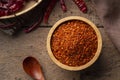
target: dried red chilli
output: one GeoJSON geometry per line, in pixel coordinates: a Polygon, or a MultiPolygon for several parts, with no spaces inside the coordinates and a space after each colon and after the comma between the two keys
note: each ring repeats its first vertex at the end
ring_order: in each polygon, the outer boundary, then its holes
{"type": "MultiPolygon", "coordinates": [[[[9,15],[14,13],[22,8],[23,8],[25,2],[29,1],[31,0],[0,0],[0,17],[3,16],[9,15]]],[[[35,1],[37,0],[33,0],[35,1]]]]}
{"type": "MultiPolygon", "coordinates": [[[[0,17],[3,16],[11,14],[13,14],[17,11],[21,9],[24,5],[24,2],[27,1],[25,2],[30,1],[30,0],[0,0],[0,17]]],[[[0,28],[3,29],[8,29],[13,28],[16,24],[16,22],[13,23],[5,24],[0,25],[0,28]]],[[[35,27],[36,24],[37,26],[37,21],[31,28],[32,30],[34,26],[35,27]]],[[[27,31],[25,32],[30,32],[31,30],[30,29],[27,31]]],[[[39,0],[32,0],[37,2],[39,0]]],[[[16,18],[16,15],[15,16],[16,18]]],[[[39,24],[39,21],[38,22],[39,24]]]]}
{"type": "Polygon", "coordinates": [[[88,12],[87,11],[87,7],[84,1],[82,0],[73,0],[80,10],[84,13],[88,12]]]}
{"type": "Polygon", "coordinates": [[[28,33],[32,31],[37,28],[42,21],[42,16],[41,16],[38,21],[33,24],[28,28],[23,31],[26,33],[28,33]]]}
{"type": "MultiPolygon", "coordinates": [[[[57,1],[58,0],[51,0],[45,12],[44,18],[44,22],[47,23],[48,21],[48,17],[49,19],[50,14],[54,7],[57,1]]],[[[84,1],[82,0],[73,0],[75,3],[83,13],[86,13],[87,11],[87,7],[84,1]]],[[[67,11],[67,8],[65,4],[64,0],[59,0],[61,5],[61,7],[64,12],[67,11]]]]}
{"type": "MultiPolygon", "coordinates": [[[[23,7],[25,2],[29,1],[31,0],[0,0],[1,4],[0,2],[0,16],[8,15],[14,13],[19,10],[23,7]]],[[[49,4],[45,12],[44,17],[45,18],[43,18],[45,23],[49,22],[48,21],[48,17],[49,19],[50,14],[53,9],[55,5],[58,0],[50,0],[48,4],[49,4]]],[[[87,8],[84,1],[82,0],[73,0],[78,6],[81,11],[85,13],[87,12],[87,8]]],[[[28,28],[24,30],[26,33],[30,32],[38,26],[38,24],[40,24],[42,20],[43,19],[40,19],[28,28]]],[[[67,7],[66,6],[64,0],[59,0],[61,5],[61,7],[64,12],[67,11],[67,7]]],[[[10,27],[11,28],[10,24],[6,25],[7,27],[7,28],[10,27]]],[[[39,0],[32,0],[37,2],[39,0]]],[[[4,26],[2,25],[0,25],[1,26],[3,27],[1,27],[2,29],[5,25],[4,26]]]]}
{"type": "Polygon", "coordinates": [[[49,19],[50,14],[52,11],[54,7],[58,0],[51,0],[50,3],[49,3],[44,15],[44,19],[43,17],[45,23],[49,22],[48,21],[48,17],[49,19]]]}
{"type": "Polygon", "coordinates": [[[60,0],[61,7],[64,12],[68,11],[67,10],[67,8],[65,4],[64,0],[60,0]]]}
{"type": "Polygon", "coordinates": [[[14,22],[15,23],[5,24],[1,24],[0,27],[2,29],[6,29],[13,28],[14,27],[16,23],[14,22]]]}

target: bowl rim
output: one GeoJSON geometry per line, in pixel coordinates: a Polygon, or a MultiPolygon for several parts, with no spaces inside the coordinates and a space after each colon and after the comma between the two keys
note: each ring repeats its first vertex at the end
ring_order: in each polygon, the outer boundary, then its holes
{"type": "Polygon", "coordinates": [[[54,63],[57,63],[55,64],[62,68],[67,70],[74,71],[82,70],[92,65],[98,58],[101,52],[102,46],[102,38],[100,32],[94,23],[87,19],[83,17],[79,16],[68,16],[70,17],[66,17],[62,19],[61,19],[55,23],[51,29],[50,30],[47,37],[47,50],[50,57],[54,63]],[[90,25],[95,31],[98,38],[98,47],[94,57],[87,63],[84,65],[79,66],[75,67],[70,66],[63,64],[57,60],[54,56],[52,52],[50,42],[51,44],[51,38],[53,33],[58,26],[63,23],[67,21],[69,21],[70,20],[78,20],[83,21],[90,25]]]}
{"type": "Polygon", "coordinates": [[[39,1],[35,2],[35,4],[26,9],[25,10],[16,12],[14,16],[13,14],[6,16],[1,16],[0,19],[6,19],[15,17],[15,15],[18,16],[23,14],[29,11],[38,5],[42,0],[37,0],[39,1]]]}

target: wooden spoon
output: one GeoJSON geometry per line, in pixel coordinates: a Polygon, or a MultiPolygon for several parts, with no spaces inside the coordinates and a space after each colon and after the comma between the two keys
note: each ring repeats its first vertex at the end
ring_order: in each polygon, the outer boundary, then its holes
{"type": "Polygon", "coordinates": [[[26,73],[36,80],[45,80],[44,75],[43,75],[41,67],[38,61],[33,57],[28,56],[30,57],[25,58],[23,62],[23,68],[26,73]]]}

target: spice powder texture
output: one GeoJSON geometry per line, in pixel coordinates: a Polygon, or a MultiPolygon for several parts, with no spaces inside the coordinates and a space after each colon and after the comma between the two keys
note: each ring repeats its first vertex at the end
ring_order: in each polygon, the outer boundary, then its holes
{"type": "Polygon", "coordinates": [[[54,55],[56,59],[60,61],[62,63],[69,66],[80,66],[85,64],[91,60],[94,56],[97,50],[98,42],[96,33],[90,25],[82,21],[76,20],[71,20],[69,21],[68,21],[62,24],[54,31],[51,41],[51,48],[54,55]]]}

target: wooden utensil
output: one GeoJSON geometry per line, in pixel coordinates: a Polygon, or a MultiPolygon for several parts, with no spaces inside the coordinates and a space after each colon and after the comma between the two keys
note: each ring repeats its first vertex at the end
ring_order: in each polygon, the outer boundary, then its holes
{"type": "Polygon", "coordinates": [[[33,57],[29,56],[30,57],[25,58],[23,62],[23,68],[26,73],[36,80],[45,80],[44,77],[44,75],[43,75],[41,67],[38,61],[36,61],[38,60],[33,57]]]}

